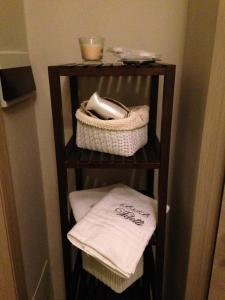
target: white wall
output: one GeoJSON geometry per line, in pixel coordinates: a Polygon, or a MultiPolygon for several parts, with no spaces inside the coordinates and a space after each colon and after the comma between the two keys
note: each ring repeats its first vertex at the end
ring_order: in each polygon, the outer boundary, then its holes
{"type": "MultiPolygon", "coordinates": [[[[46,226],[44,202],[38,140],[34,108],[34,98],[2,111],[4,119],[11,169],[18,221],[22,252],[28,299],[39,299],[38,296],[42,287],[41,275],[43,271],[43,277],[47,283],[44,288],[46,296],[50,289],[51,285],[48,273],[48,246],[46,226]]],[[[25,26],[23,0],[11,1],[0,0],[1,11],[0,42],[0,51],[27,51],[27,44],[25,26]]]]}
{"type": "Polygon", "coordinates": [[[48,250],[46,230],[45,210],[44,206],[43,197],[42,180],[40,166],[40,162],[38,142],[33,103],[33,98],[4,111],[4,120],[6,132],[12,175],[18,219],[21,243],[28,296],[30,300],[35,292],[42,272],[46,262],[48,262],[48,250]]]}
{"type": "Polygon", "coordinates": [[[0,14],[1,18],[0,19],[0,50],[10,50],[27,51],[27,42],[26,37],[25,24],[23,6],[23,0],[14,1],[10,1],[0,0],[1,13],[0,14]]]}
{"type": "Polygon", "coordinates": [[[225,292],[224,288],[225,268],[224,262],[225,260],[225,250],[224,252],[225,246],[225,217],[224,219],[225,211],[225,188],[223,192],[223,197],[221,207],[221,211],[219,220],[219,224],[217,237],[216,242],[215,254],[213,262],[212,275],[210,283],[209,298],[209,300],[218,300],[223,298],[225,292]]]}
{"type": "Polygon", "coordinates": [[[40,143],[40,149],[48,230],[49,247],[55,299],[64,299],[63,289],[62,255],[60,239],[59,213],[54,145],[47,68],[50,65],[80,61],[80,54],[77,38],[82,35],[100,35],[106,37],[106,47],[120,45],[127,47],[141,48],[156,52],[161,53],[165,62],[176,64],[177,66],[174,114],[174,128],[176,128],[177,105],[179,92],[185,32],[187,1],[173,0],[160,1],[146,0],[139,1],[135,0],[111,0],[107,1],[99,0],[90,0],[46,1],[24,0],[28,37],[28,44],[36,81],[38,98],[35,105],[35,109],[38,128],[38,135],[40,143]]]}
{"type": "Polygon", "coordinates": [[[184,299],[188,300],[197,299],[206,299],[199,296],[198,291],[202,278],[198,278],[203,253],[199,250],[193,259],[194,252],[200,249],[200,237],[206,229],[203,225],[206,221],[203,209],[207,210],[204,204],[207,199],[200,199],[196,196],[198,172],[202,172],[199,168],[199,164],[200,152],[202,144],[202,136],[208,92],[216,27],[218,0],[205,1],[199,0],[189,0],[187,27],[184,55],[183,72],[181,88],[180,102],[178,108],[178,112],[176,139],[173,170],[172,174],[171,197],[173,206],[170,215],[170,223],[168,237],[167,283],[166,290],[166,299],[184,299]],[[196,241],[194,247],[191,248],[192,240],[196,241]],[[202,205],[202,209],[198,208],[202,205]]]}

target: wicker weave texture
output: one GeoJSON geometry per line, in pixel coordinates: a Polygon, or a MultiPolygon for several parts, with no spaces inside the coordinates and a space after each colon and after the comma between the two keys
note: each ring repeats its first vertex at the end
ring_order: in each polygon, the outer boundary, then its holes
{"type": "Polygon", "coordinates": [[[83,269],[85,270],[91,274],[96,278],[102,282],[113,290],[118,293],[122,293],[124,291],[143,275],[143,255],[141,258],[138,264],[135,272],[130,278],[126,279],[119,276],[108,269],[102,264],[92,257],[83,252],[82,253],[82,261],[83,269]]]}
{"type": "Polygon", "coordinates": [[[76,143],[78,147],[91,150],[112,154],[128,157],[128,156],[132,156],[135,152],[146,144],[148,140],[148,130],[147,125],[133,130],[111,130],[103,129],[92,126],[87,125],[77,120],[77,126],[76,143]]]}

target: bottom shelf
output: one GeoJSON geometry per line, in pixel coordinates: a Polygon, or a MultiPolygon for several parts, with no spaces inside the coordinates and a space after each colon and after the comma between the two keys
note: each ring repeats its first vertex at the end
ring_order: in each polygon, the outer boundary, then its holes
{"type": "Polygon", "coordinates": [[[150,280],[149,275],[145,269],[145,274],[122,293],[118,294],[91,275],[82,268],[81,253],[82,252],[78,251],[76,262],[75,270],[73,276],[71,284],[70,295],[69,299],[72,300],[133,300],[153,300],[153,297],[151,295],[150,285],[151,278],[150,280]]]}
{"type": "Polygon", "coordinates": [[[138,280],[131,286],[121,294],[116,293],[84,270],[82,270],[80,275],[80,279],[76,291],[74,291],[71,299],[76,300],[102,300],[100,299],[109,300],[152,300],[150,295],[150,291],[147,291],[145,286],[144,288],[143,278],[138,280]]]}

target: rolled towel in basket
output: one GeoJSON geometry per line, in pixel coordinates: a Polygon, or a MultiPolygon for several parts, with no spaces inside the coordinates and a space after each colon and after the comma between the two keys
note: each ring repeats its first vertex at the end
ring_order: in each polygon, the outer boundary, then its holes
{"type": "MultiPolygon", "coordinates": [[[[116,292],[121,293],[125,290],[130,286],[143,275],[144,264],[142,256],[138,264],[134,274],[128,279],[123,278],[111,271],[107,268],[101,263],[91,256],[86,254],[85,252],[82,252],[82,265],[84,269],[106,285],[116,292]]],[[[70,203],[76,222],[78,222],[92,209],[94,205],[102,199],[112,188],[116,187],[123,186],[122,184],[116,184],[108,186],[77,191],[71,192],[69,196],[70,203]]]]}
{"type": "Polygon", "coordinates": [[[68,238],[74,245],[103,263],[111,270],[120,276],[128,279],[134,273],[138,263],[156,227],[157,211],[157,201],[138,192],[125,185],[123,186],[114,188],[98,203],[92,208],[86,216],[69,231],[68,238]]]}

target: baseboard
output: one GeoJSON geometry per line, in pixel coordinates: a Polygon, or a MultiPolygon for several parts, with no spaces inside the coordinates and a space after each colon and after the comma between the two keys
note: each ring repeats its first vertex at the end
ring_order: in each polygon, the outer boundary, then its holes
{"type": "Polygon", "coordinates": [[[38,282],[36,289],[32,298],[32,300],[53,300],[53,298],[51,282],[50,274],[48,260],[46,260],[43,266],[39,281],[38,282]]]}

